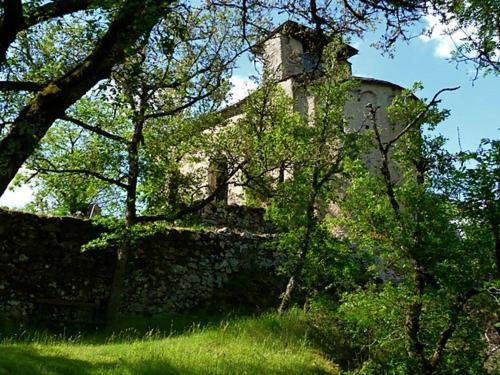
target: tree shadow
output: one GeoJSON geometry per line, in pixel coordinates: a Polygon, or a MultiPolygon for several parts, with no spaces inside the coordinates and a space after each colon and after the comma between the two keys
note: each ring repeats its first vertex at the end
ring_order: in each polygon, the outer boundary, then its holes
{"type": "Polygon", "coordinates": [[[208,369],[201,363],[193,368],[187,368],[183,366],[174,366],[169,361],[160,359],[138,361],[133,363],[123,359],[118,359],[114,362],[92,362],[59,356],[46,355],[40,354],[35,348],[21,348],[14,345],[9,345],[0,346],[0,375],[15,375],[19,374],[36,375],[80,375],[103,374],[135,374],[158,375],[189,375],[210,373],[215,374],[267,374],[274,375],[307,374],[337,374],[336,370],[332,372],[318,368],[312,364],[302,364],[298,366],[284,366],[279,370],[270,370],[264,363],[260,364],[234,362],[228,358],[220,362],[216,368],[208,369]]]}
{"type": "Polygon", "coordinates": [[[173,337],[211,328],[215,328],[226,322],[230,321],[235,318],[240,318],[252,315],[245,312],[238,312],[240,311],[223,314],[210,313],[190,314],[178,314],[154,316],[147,319],[140,316],[123,316],[109,326],[99,329],[92,333],[88,332],[84,332],[84,337],[86,342],[106,343],[111,341],[115,343],[123,342],[127,342],[134,339],[142,339],[151,335],[157,334],[161,337],[173,337]]]}
{"type": "Polygon", "coordinates": [[[36,349],[30,348],[22,348],[14,346],[0,346],[0,375],[15,375],[19,374],[34,375],[51,375],[55,374],[68,375],[77,375],[106,374],[106,373],[115,374],[127,373],[132,374],[169,374],[176,375],[191,373],[176,368],[166,361],[161,360],[147,361],[142,361],[138,363],[129,363],[120,359],[113,363],[105,362],[92,362],[59,356],[45,355],[40,354],[36,349]]]}
{"type": "Polygon", "coordinates": [[[35,375],[58,374],[63,374],[84,375],[91,374],[93,369],[97,366],[105,366],[110,364],[93,364],[85,361],[67,358],[59,356],[50,356],[42,355],[32,348],[23,348],[4,345],[0,347],[0,374],[31,374],[35,375]]]}
{"type": "Polygon", "coordinates": [[[123,371],[127,369],[126,373],[135,374],[160,375],[190,375],[221,374],[232,374],[236,375],[243,374],[289,375],[304,375],[308,374],[327,375],[338,375],[339,373],[337,368],[332,367],[331,371],[326,369],[317,367],[312,364],[308,364],[292,365],[288,366],[284,364],[281,369],[271,369],[264,364],[239,363],[234,363],[230,360],[221,361],[216,368],[212,367],[205,367],[200,362],[200,365],[190,369],[185,367],[174,367],[168,361],[160,360],[151,360],[133,364],[127,364],[119,369],[123,371]]]}

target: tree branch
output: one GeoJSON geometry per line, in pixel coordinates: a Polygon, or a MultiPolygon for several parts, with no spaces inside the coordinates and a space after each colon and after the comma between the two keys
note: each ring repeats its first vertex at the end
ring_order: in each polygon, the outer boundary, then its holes
{"type": "Polygon", "coordinates": [[[377,116],[377,112],[380,107],[375,107],[370,104],[367,106],[369,109],[372,123],[374,128],[375,138],[377,142],[377,146],[380,152],[382,157],[380,169],[382,175],[384,179],[384,183],[386,188],[386,193],[392,208],[401,227],[403,227],[403,223],[401,217],[400,206],[395,196],[393,185],[391,172],[389,166],[389,147],[385,147],[382,141],[381,135],[378,127],[377,116]]]}
{"type": "Polygon", "coordinates": [[[110,178],[104,176],[99,173],[90,170],[84,169],[52,169],[40,167],[37,167],[36,170],[42,173],[51,173],[62,174],[69,173],[78,174],[82,174],[94,177],[105,182],[118,186],[124,189],[128,189],[128,185],[118,180],[110,178]]]}
{"type": "Polygon", "coordinates": [[[12,42],[14,41],[18,32],[26,27],[23,16],[22,1],[20,0],[4,0],[4,12],[3,16],[0,20],[0,65],[2,65],[5,59],[7,50],[12,42]]]}
{"type": "Polygon", "coordinates": [[[220,86],[220,84],[213,87],[214,88],[201,95],[192,98],[187,102],[178,106],[167,111],[153,113],[145,115],[145,120],[154,119],[163,117],[172,116],[192,106],[203,99],[207,98],[215,92],[220,86]]]}
{"type": "Polygon", "coordinates": [[[72,117],[70,116],[65,115],[60,117],[61,120],[64,120],[72,123],[78,126],[109,139],[123,143],[127,144],[130,143],[128,140],[120,136],[110,133],[106,131],[101,128],[87,124],[80,120],[72,117]]]}
{"type": "Polygon", "coordinates": [[[224,182],[217,186],[212,192],[212,193],[205,198],[187,207],[180,210],[173,214],[169,215],[159,215],[143,216],[137,217],[137,222],[151,222],[164,220],[171,221],[177,220],[189,214],[194,213],[198,211],[213,201],[218,195],[227,185],[230,179],[240,170],[247,164],[246,160],[237,165],[232,172],[228,174],[224,182]]]}
{"type": "Polygon", "coordinates": [[[5,61],[7,51],[9,47],[14,41],[18,33],[27,29],[35,25],[49,20],[55,18],[64,16],[82,10],[88,9],[92,3],[92,0],[55,0],[42,5],[30,10],[27,15],[23,15],[23,8],[21,0],[5,0],[4,9],[4,14],[0,21],[0,65],[5,61]]]}
{"type": "Polygon", "coordinates": [[[444,92],[449,91],[453,91],[457,90],[461,87],[459,86],[451,88],[445,88],[440,90],[436,93],[432,99],[420,113],[410,122],[404,127],[402,131],[386,144],[385,147],[389,148],[420,121],[429,111],[433,106],[439,103],[438,97],[444,92]]]}
{"type": "Polygon", "coordinates": [[[79,11],[88,9],[92,3],[92,0],[53,0],[53,1],[40,6],[34,9],[25,16],[25,22],[26,28],[28,28],[42,22],[46,21],[79,11]]]}
{"type": "Polygon", "coordinates": [[[93,51],[80,63],[60,77],[47,84],[45,88],[37,94],[35,98],[19,112],[8,133],[0,142],[0,195],[3,193],[21,166],[31,154],[39,142],[56,119],[64,115],[65,111],[79,99],[99,81],[108,77],[112,69],[117,63],[121,62],[130,51],[129,47],[135,44],[138,38],[153,27],[163,14],[167,12],[173,0],[150,0],[146,1],[132,0],[126,0],[122,5],[107,31],[99,41],[93,51]]]}
{"type": "Polygon", "coordinates": [[[440,337],[435,350],[429,362],[432,368],[436,369],[440,362],[446,346],[449,340],[455,331],[457,327],[458,320],[466,304],[471,298],[479,293],[479,291],[475,289],[471,289],[461,296],[453,307],[447,328],[441,333],[440,337]]]}
{"type": "Polygon", "coordinates": [[[37,92],[43,89],[44,85],[36,82],[30,81],[0,81],[0,91],[22,91],[37,92]]]}
{"type": "Polygon", "coordinates": [[[357,20],[362,21],[366,21],[366,17],[363,15],[359,13],[350,5],[349,0],[343,0],[343,3],[346,8],[357,20]]]}

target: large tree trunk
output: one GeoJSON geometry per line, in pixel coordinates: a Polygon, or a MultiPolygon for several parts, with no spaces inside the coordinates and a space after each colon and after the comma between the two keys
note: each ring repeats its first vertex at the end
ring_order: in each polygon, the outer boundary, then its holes
{"type": "Polygon", "coordinates": [[[21,166],[32,153],[39,142],[56,119],[62,116],[67,109],[79,99],[99,81],[110,76],[112,67],[123,60],[126,54],[135,41],[155,24],[172,0],[152,0],[146,1],[128,0],[122,7],[117,16],[110,26],[107,32],[99,42],[94,50],[85,60],[63,76],[48,84],[19,114],[5,138],[0,141],[0,197],[21,166]]]}
{"type": "Polygon", "coordinates": [[[4,0],[4,13],[0,20],[0,65],[4,63],[8,49],[15,40],[18,33],[40,23],[54,18],[61,17],[79,11],[87,9],[92,5],[92,0],[55,0],[36,7],[30,7],[26,14],[23,14],[22,0],[4,0]]]}
{"type": "Polygon", "coordinates": [[[3,7],[4,13],[0,20],[0,66],[4,62],[8,47],[14,41],[19,30],[20,30],[24,27],[25,23],[23,15],[22,2],[21,0],[5,0],[3,7]]]}
{"type": "Polygon", "coordinates": [[[106,321],[109,323],[114,321],[118,314],[121,304],[123,292],[124,281],[126,273],[126,268],[128,260],[128,241],[121,241],[116,250],[116,261],[111,284],[109,297],[106,308],[106,321]]]}

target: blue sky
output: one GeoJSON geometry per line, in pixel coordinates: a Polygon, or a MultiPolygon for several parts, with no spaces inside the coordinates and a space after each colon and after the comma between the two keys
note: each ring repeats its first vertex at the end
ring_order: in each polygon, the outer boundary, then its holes
{"type": "MultiPolygon", "coordinates": [[[[482,138],[499,139],[500,119],[500,77],[488,76],[472,80],[473,66],[455,64],[446,60],[453,45],[451,39],[436,32],[430,39],[416,38],[409,43],[397,43],[393,59],[383,55],[369,44],[375,41],[375,35],[369,35],[362,40],[354,40],[351,44],[359,50],[359,54],[351,59],[354,75],[375,78],[390,81],[408,88],[416,81],[421,81],[425,87],[420,97],[431,98],[440,88],[460,86],[458,91],[446,93],[442,96],[441,107],[451,110],[451,116],[439,126],[438,131],[448,139],[447,148],[453,152],[459,151],[458,132],[459,128],[461,144],[464,150],[476,148],[482,138]]],[[[243,58],[232,79],[233,86],[233,101],[240,99],[255,86],[247,77],[255,72],[248,58],[243,58]]],[[[26,185],[14,191],[8,191],[0,199],[0,205],[21,208],[32,199],[32,191],[26,185]]]]}

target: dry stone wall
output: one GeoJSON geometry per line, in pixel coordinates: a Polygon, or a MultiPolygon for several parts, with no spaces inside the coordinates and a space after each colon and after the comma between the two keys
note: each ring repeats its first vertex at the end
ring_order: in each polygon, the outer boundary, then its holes
{"type": "MultiPolygon", "coordinates": [[[[131,249],[125,285],[122,312],[137,314],[156,314],[166,312],[178,312],[205,306],[255,307],[257,299],[254,294],[259,294],[259,303],[266,300],[275,304],[282,281],[276,277],[274,271],[279,259],[268,245],[269,235],[258,235],[243,231],[236,232],[225,228],[212,231],[199,231],[168,229],[141,240],[131,249]]],[[[45,313],[44,304],[56,301],[104,306],[108,297],[114,263],[114,249],[89,250],[83,253],[79,250],[83,244],[99,236],[104,230],[88,221],[74,218],[52,218],[0,210],[0,316],[31,318],[45,313]]]]}
{"type": "Polygon", "coordinates": [[[195,219],[198,223],[209,226],[216,227],[225,227],[242,231],[248,231],[254,233],[272,233],[274,230],[272,223],[264,219],[265,210],[262,208],[257,208],[240,205],[208,205],[203,208],[195,219]]]}

